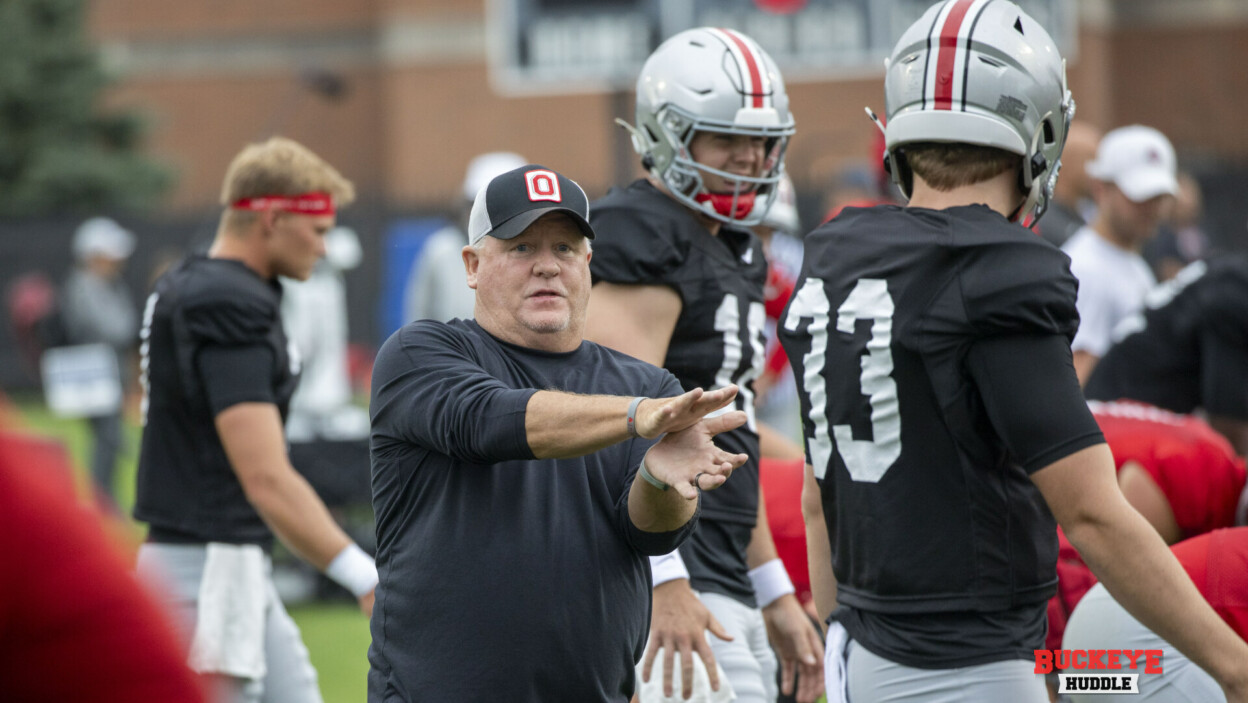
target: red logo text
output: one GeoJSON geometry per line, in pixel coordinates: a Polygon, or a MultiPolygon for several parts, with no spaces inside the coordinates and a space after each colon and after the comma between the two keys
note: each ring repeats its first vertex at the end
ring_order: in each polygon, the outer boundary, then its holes
{"type": "Polygon", "coordinates": [[[1163,674],[1162,659],[1163,649],[1149,649],[1065,650],[1034,650],[1036,674],[1047,674],[1057,670],[1107,670],[1112,671],[1143,668],[1145,674],[1163,674]]]}

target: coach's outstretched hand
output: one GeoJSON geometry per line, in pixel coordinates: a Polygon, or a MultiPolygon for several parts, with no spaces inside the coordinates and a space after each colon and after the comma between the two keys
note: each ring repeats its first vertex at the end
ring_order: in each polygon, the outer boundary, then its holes
{"type": "Polygon", "coordinates": [[[726,452],[714,444],[713,439],[715,435],[732,430],[745,424],[747,417],[743,411],[732,411],[724,414],[702,419],[684,429],[669,432],[647,452],[644,462],[650,474],[675,490],[686,500],[696,500],[699,490],[711,490],[722,485],[736,468],[745,463],[747,455],[726,452]]]}
{"type": "MultiPolygon", "coordinates": [[[[737,385],[730,385],[711,391],[696,388],[679,396],[668,398],[645,399],[638,407],[636,414],[636,428],[639,435],[644,438],[654,438],[666,433],[678,432],[694,425],[707,415],[726,407],[734,400],[738,392],[737,385]]],[[[713,432],[714,435],[726,429],[720,429],[713,432]]],[[[743,421],[732,427],[741,425],[743,421]]]]}

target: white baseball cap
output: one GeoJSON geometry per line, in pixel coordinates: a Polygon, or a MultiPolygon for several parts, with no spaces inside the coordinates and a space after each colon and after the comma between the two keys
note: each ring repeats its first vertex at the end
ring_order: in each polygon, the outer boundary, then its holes
{"type": "Polygon", "coordinates": [[[1101,139],[1094,160],[1086,164],[1086,172],[1095,179],[1114,183],[1132,202],[1141,202],[1163,194],[1177,195],[1178,191],[1175,152],[1169,140],[1158,130],[1140,125],[1133,125],[1116,129],[1108,133],[1101,139]]]}
{"type": "Polygon", "coordinates": [[[76,230],[73,241],[73,252],[78,260],[85,261],[95,256],[99,256],[115,260],[126,260],[132,253],[136,245],[135,236],[112,219],[105,217],[93,217],[83,222],[76,230]]]}

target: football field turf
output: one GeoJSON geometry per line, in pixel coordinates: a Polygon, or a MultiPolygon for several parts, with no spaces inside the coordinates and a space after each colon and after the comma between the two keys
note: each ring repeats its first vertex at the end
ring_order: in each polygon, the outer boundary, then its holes
{"type": "Polygon", "coordinates": [[[290,608],[290,613],[300,628],[305,643],[309,649],[313,664],[317,671],[325,703],[358,703],[366,699],[367,651],[370,641],[368,622],[354,605],[345,603],[302,605],[290,608]]]}

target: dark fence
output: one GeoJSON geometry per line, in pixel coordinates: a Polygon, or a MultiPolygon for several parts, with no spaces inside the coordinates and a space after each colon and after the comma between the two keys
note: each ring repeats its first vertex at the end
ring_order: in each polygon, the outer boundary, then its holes
{"type": "MultiPolygon", "coordinates": [[[[15,283],[25,276],[39,274],[58,288],[74,264],[71,248],[74,232],[82,217],[0,222],[0,327],[0,390],[17,391],[36,389],[39,385],[37,364],[24,345],[12,313],[11,294],[15,283]]],[[[418,216],[413,213],[390,212],[358,203],[340,214],[339,224],[355,230],[365,253],[360,266],[345,273],[351,341],[375,349],[390,330],[382,330],[380,303],[388,271],[391,276],[396,268],[389,260],[387,233],[394,224],[418,216]]],[[[124,271],[137,305],[141,306],[158,270],[190,252],[206,250],[215,234],[219,209],[194,215],[170,218],[142,218],[120,215],[114,218],[137,236],[138,244],[124,271]]]]}
{"type": "MultiPolygon", "coordinates": [[[[349,309],[350,341],[374,350],[394,328],[395,278],[404,272],[412,255],[411,238],[397,235],[426,227],[443,213],[395,212],[374,204],[358,203],[340,214],[339,224],[355,229],[365,254],[359,267],[345,273],[349,309]]],[[[0,295],[5,296],[0,311],[0,389],[11,391],[38,388],[38,369],[16,335],[8,297],[14,282],[26,274],[40,273],[58,287],[73,264],[70,241],[81,218],[54,218],[28,221],[0,221],[0,295]]],[[[141,305],[157,269],[195,249],[206,249],[215,232],[219,210],[173,218],[141,218],[119,215],[116,220],[136,234],[139,244],[124,273],[137,303],[141,305]]],[[[1197,173],[1204,192],[1205,204],[1204,226],[1217,251],[1248,250],[1248,168],[1222,168],[1197,173]]],[[[820,216],[820,193],[804,192],[799,199],[805,224],[810,228],[820,216]]]]}

